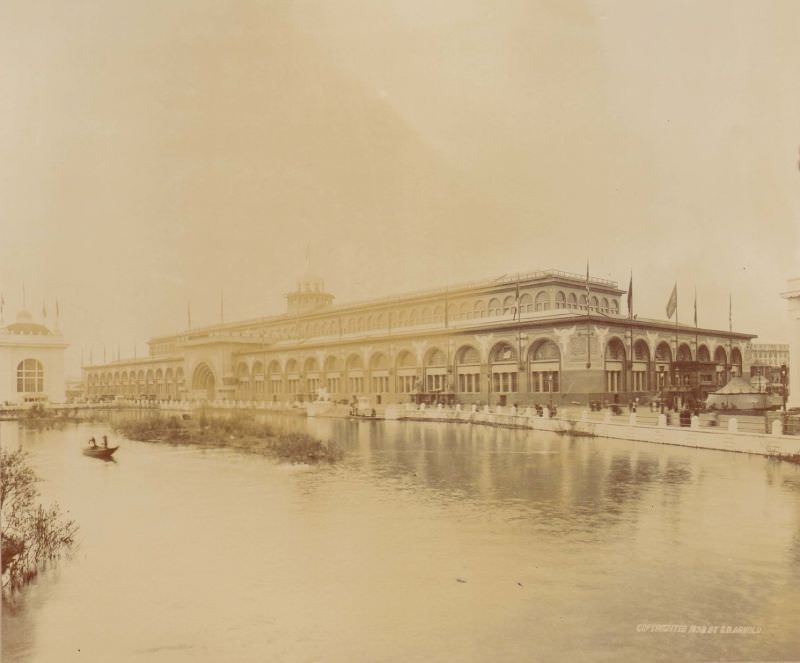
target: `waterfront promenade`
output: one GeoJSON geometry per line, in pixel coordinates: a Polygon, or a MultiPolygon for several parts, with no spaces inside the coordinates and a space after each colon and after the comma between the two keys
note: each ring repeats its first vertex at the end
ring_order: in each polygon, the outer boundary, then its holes
{"type": "MultiPolygon", "coordinates": [[[[215,401],[207,402],[118,400],[112,403],[99,403],[52,407],[56,413],[68,411],[77,419],[84,412],[131,408],[140,410],[187,413],[204,408],[217,411],[282,412],[315,418],[351,418],[367,420],[403,420],[506,427],[590,437],[607,438],[778,457],[800,456],[800,435],[796,435],[797,421],[785,431],[781,414],[773,411],[762,415],[736,415],[721,413],[705,413],[691,418],[688,426],[682,426],[677,412],[659,413],[641,407],[638,412],[613,413],[609,408],[594,412],[583,406],[562,407],[552,414],[546,406],[538,411],[534,408],[460,406],[448,407],[441,406],[429,407],[409,403],[380,406],[354,414],[350,406],[328,402],[298,403],[243,401],[215,401]]],[[[24,409],[0,408],[0,420],[24,417],[24,409]]]]}

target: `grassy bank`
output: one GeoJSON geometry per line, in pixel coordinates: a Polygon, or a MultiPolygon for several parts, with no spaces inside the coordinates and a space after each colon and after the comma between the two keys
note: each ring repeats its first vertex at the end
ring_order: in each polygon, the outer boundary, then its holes
{"type": "Polygon", "coordinates": [[[126,419],[115,423],[115,431],[131,439],[147,442],[162,442],[174,444],[189,444],[213,447],[227,447],[274,457],[288,462],[301,463],[333,462],[343,457],[343,451],[335,441],[322,441],[307,434],[277,431],[267,423],[258,422],[251,416],[236,414],[231,417],[210,417],[203,413],[186,421],[179,416],[165,416],[153,415],[146,418],[126,419]]]}

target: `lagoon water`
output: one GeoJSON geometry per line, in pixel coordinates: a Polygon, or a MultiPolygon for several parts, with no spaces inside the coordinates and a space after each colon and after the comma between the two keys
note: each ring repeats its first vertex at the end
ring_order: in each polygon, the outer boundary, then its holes
{"type": "Polygon", "coordinates": [[[12,663],[219,661],[642,661],[800,660],[800,467],[744,455],[466,425],[276,418],[276,423],[342,442],[348,454],[335,465],[294,466],[232,451],[124,441],[114,464],[83,457],[78,450],[88,437],[108,432],[101,423],[41,432],[0,423],[0,443],[7,448],[22,444],[43,481],[39,487],[45,501],[57,500],[80,524],[78,547],[3,608],[2,661],[12,663]],[[678,625],[677,632],[648,632],[654,625],[678,625]],[[718,632],[690,633],[689,628],[720,627],[718,632]],[[749,633],[722,632],[737,626],[751,627],[749,633]]]}

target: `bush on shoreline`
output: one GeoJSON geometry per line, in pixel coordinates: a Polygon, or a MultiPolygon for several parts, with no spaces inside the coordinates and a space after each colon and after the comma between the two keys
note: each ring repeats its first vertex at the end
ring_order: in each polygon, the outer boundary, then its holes
{"type": "Polygon", "coordinates": [[[273,456],[290,462],[301,463],[326,461],[333,462],[343,457],[343,451],[335,441],[324,442],[307,434],[277,431],[269,424],[257,421],[253,417],[238,413],[230,417],[209,417],[202,411],[196,420],[185,420],[175,416],[164,417],[155,415],[140,419],[126,419],[116,423],[115,430],[131,439],[148,442],[161,442],[235,448],[239,450],[273,456]]]}
{"type": "Polygon", "coordinates": [[[78,527],[73,521],[64,520],[58,505],[47,507],[35,503],[38,492],[34,485],[38,480],[34,472],[27,463],[26,454],[22,449],[11,451],[0,449],[0,520],[2,527],[0,534],[0,557],[2,561],[2,589],[4,597],[33,579],[45,563],[58,557],[64,549],[72,545],[78,527]]]}

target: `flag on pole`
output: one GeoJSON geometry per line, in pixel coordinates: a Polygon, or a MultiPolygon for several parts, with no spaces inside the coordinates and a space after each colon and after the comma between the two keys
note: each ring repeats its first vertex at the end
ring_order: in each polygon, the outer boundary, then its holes
{"type": "Polygon", "coordinates": [[[188,325],[188,329],[191,329],[191,309],[190,302],[187,302],[187,313],[188,325]]]}
{"type": "Polygon", "coordinates": [[[633,291],[632,274],[631,270],[628,293],[627,294],[627,301],[628,315],[631,320],[633,316],[633,291]]]}
{"type": "Polygon", "coordinates": [[[697,301],[696,290],[695,288],[694,295],[694,324],[696,328],[698,326],[697,309],[697,301]]]}
{"type": "Polygon", "coordinates": [[[729,295],[729,330],[732,331],[732,296],[730,292],[729,295]]]}
{"type": "Polygon", "coordinates": [[[589,304],[590,302],[590,283],[589,266],[589,262],[587,259],[586,278],[585,286],[586,288],[586,307],[587,315],[589,314],[590,308],[589,304]]]}
{"type": "Polygon", "coordinates": [[[675,283],[671,295],[667,304],[666,311],[667,317],[671,318],[675,311],[677,307],[677,283],[675,283]]]}
{"type": "Polygon", "coordinates": [[[46,304],[44,300],[43,299],[42,314],[44,318],[47,318],[47,313],[46,304]]]}

